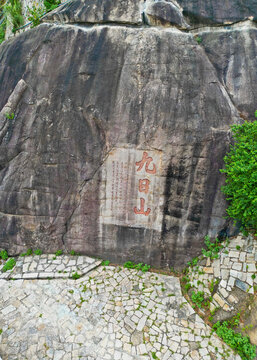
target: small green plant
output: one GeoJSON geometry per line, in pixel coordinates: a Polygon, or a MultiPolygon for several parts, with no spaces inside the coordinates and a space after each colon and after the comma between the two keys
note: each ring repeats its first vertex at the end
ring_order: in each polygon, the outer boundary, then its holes
{"type": "Polygon", "coordinates": [[[257,121],[252,122],[246,122],[241,125],[236,125],[232,126],[232,132],[234,136],[235,143],[230,148],[229,153],[224,157],[225,169],[219,170],[226,175],[226,185],[221,188],[229,203],[227,210],[228,216],[242,223],[243,227],[257,231],[257,160],[257,121]]]}
{"type": "Polygon", "coordinates": [[[8,258],[8,254],[6,250],[1,250],[0,253],[0,258],[3,260],[7,260],[8,258]]]}
{"type": "Polygon", "coordinates": [[[202,38],[200,36],[196,36],[195,39],[199,45],[200,44],[202,43],[202,38]]]}
{"type": "Polygon", "coordinates": [[[216,238],[214,242],[212,242],[211,243],[210,238],[207,234],[207,236],[205,236],[205,240],[204,242],[207,248],[207,249],[202,248],[202,253],[205,257],[209,257],[211,259],[217,259],[219,256],[219,252],[223,247],[224,246],[220,244],[218,239],[216,238]]]}
{"type": "Polygon", "coordinates": [[[255,117],[257,117],[257,109],[255,112],[255,117]]]}
{"type": "Polygon", "coordinates": [[[74,292],[74,290],[69,290],[68,292],[71,294],[75,293],[74,292]]]}
{"type": "Polygon", "coordinates": [[[14,113],[8,114],[10,113],[6,113],[5,115],[7,119],[11,120],[14,119],[14,115],[15,117],[14,113]]]}
{"type": "Polygon", "coordinates": [[[157,357],[156,352],[152,352],[151,355],[152,355],[152,359],[157,360],[159,360],[159,357],[157,357]]]}
{"type": "Polygon", "coordinates": [[[44,4],[46,11],[47,12],[51,11],[58,7],[61,3],[61,1],[59,0],[44,0],[44,4]]]}
{"type": "Polygon", "coordinates": [[[82,276],[76,272],[73,274],[72,275],[72,279],[74,279],[75,280],[80,278],[82,276]]]}
{"type": "Polygon", "coordinates": [[[3,330],[1,328],[0,331],[0,336],[2,334],[3,330]]]}
{"type": "Polygon", "coordinates": [[[195,303],[200,309],[202,306],[202,304],[204,300],[204,293],[203,291],[199,291],[197,292],[193,291],[191,297],[193,303],[195,303]]]}
{"type": "Polygon", "coordinates": [[[110,261],[106,260],[104,261],[102,261],[101,265],[104,266],[108,266],[110,263],[110,261]]]}
{"type": "Polygon", "coordinates": [[[145,273],[145,272],[149,271],[150,267],[150,265],[144,264],[142,263],[136,264],[130,261],[127,261],[123,266],[126,268],[131,269],[135,269],[140,270],[145,273]]]}
{"type": "Polygon", "coordinates": [[[36,255],[42,255],[43,252],[41,251],[43,250],[37,249],[34,251],[35,256],[36,255]]]}
{"type": "Polygon", "coordinates": [[[219,320],[218,322],[213,325],[213,329],[216,331],[217,335],[223,339],[232,349],[236,350],[243,360],[251,360],[255,358],[256,354],[256,347],[250,343],[250,340],[248,336],[244,336],[240,333],[236,333],[233,329],[231,329],[228,321],[225,321],[221,324],[219,320]]]}
{"type": "Polygon", "coordinates": [[[70,253],[70,255],[74,256],[78,256],[80,254],[78,253],[73,250],[71,250],[70,253]]]}
{"type": "Polygon", "coordinates": [[[9,270],[13,269],[16,264],[16,262],[14,258],[10,258],[5,264],[2,269],[2,272],[5,272],[9,270]]]}
{"type": "Polygon", "coordinates": [[[57,252],[56,250],[55,256],[60,256],[64,253],[63,252],[62,250],[58,250],[57,252]]]}
{"type": "Polygon", "coordinates": [[[33,250],[32,249],[28,249],[27,252],[21,254],[20,256],[24,257],[25,256],[29,256],[33,254],[33,250]]]}
{"type": "Polygon", "coordinates": [[[238,245],[237,244],[236,248],[238,251],[242,248],[238,245]]]}
{"type": "Polygon", "coordinates": [[[41,21],[42,16],[45,14],[45,10],[44,8],[40,6],[35,6],[37,5],[33,4],[32,8],[28,7],[28,14],[29,12],[28,20],[32,22],[31,28],[33,28],[39,25],[41,21]]]}
{"type": "Polygon", "coordinates": [[[187,264],[188,266],[192,266],[192,267],[197,265],[198,261],[199,263],[199,259],[200,258],[196,257],[192,259],[190,263],[190,260],[187,264]]]}

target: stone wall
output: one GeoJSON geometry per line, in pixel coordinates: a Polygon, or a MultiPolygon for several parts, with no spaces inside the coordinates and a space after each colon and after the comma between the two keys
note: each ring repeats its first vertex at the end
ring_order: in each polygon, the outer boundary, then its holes
{"type": "MultiPolygon", "coordinates": [[[[220,189],[225,180],[218,170],[223,167],[223,158],[231,142],[230,125],[253,119],[256,108],[257,31],[255,22],[256,10],[254,6],[246,11],[238,10],[231,19],[219,6],[219,11],[202,8],[201,2],[179,1],[144,2],[137,0],[106,2],[102,0],[75,0],[62,6],[46,16],[43,24],[0,45],[0,184],[0,247],[7,248],[10,253],[18,253],[29,247],[38,247],[50,252],[61,248],[68,251],[72,249],[88,255],[99,256],[118,262],[129,260],[145,262],[157,266],[170,266],[181,267],[202,248],[204,235],[215,236],[221,232],[230,235],[233,231],[230,221],[224,218],[226,203],[220,189]],[[6,109],[15,114],[13,119],[5,118],[6,109]],[[193,10],[200,13],[196,16],[190,16],[193,10]],[[193,9],[188,10],[193,2],[193,9]]],[[[229,1],[235,7],[241,1],[229,1]]]]}

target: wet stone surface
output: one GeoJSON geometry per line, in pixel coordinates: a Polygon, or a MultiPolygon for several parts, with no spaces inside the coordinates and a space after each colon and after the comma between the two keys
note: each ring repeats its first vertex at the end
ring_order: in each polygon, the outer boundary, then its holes
{"type": "MultiPolygon", "coordinates": [[[[23,274],[23,279],[13,280],[0,279],[0,355],[3,360],[70,359],[101,360],[129,360],[150,359],[175,360],[220,359],[228,350],[227,359],[239,359],[215,334],[211,334],[211,330],[195,312],[182,295],[179,279],[175,277],[157,274],[151,272],[145,273],[135,270],[130,270],[119,267],[107,267],[99,266],[77,280],[69,279],[25,279],[23,274]]],[[[30,257],[30,263],[23,261],[27,265],[28,272],[36,257],[30,257]]],[[[25,266],[18,263],[17,267],[25,266]]],[[[37,270],[41,260],[37,264],[37,270]]]]}

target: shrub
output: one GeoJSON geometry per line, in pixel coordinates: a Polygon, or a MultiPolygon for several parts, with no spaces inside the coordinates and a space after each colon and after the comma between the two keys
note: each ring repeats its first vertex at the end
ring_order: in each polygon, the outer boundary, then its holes
{"type": "Polygon", "coordinates": [[[44,0],[44,4],[46,11],[47,12],[51,11],[58,7],[60,5],[61,1],[59,0],[44,0]]]}
{"type": "Polygon", "coordinates": [[[28,14],[29,12],[28,20],[32,22],[31,28],[35,27],[40,24],[42,16],[43,16],[45,12],[44,8],[40,7],[41,6],[36,6],[33,4],[32,8],[28,7],[28,14]]]}
{"type": "Polygon", "coordinates": [[[59,0],[45,0],[44,3],[44,7],[38,6],[36,6],[33,4],[32,8],[28,8],[29,14],[28,20],[32,22],[31,28],[35,27],[40,24],[42,16],[50,11],[54,10],[56,8],[60,5],[61,1],[59,0]]]}
{"type": "Polygon", "coordinates": [[[16,29],[23,25],[24,23],[24,21],[22,13],[22,5],[20,0],[9,0],[9,2],[6,6],[6,11],[10,14],[13,27],[12,31],[15,33],[16,29]]]}
{"type": "Polygon", "coordinates": [[[236,125],[232,126],[232,131],[236,142],[230,147],[230,151],[224,158],[226,168],[219,171],[226,174],[226,185],[222,187],[222,190],[227,197],[229,204],[227,210],[227,214],[232,218],[241,222],[244,227],[257,230],[257,160],[257,121],[251,122],[253,123],[247,122],[241,125],[236,125]]]}
{"type": "Polygon", "coordinates": [[[240,333],[236,333],[234,330],[229,327],[229,323],[225,320],[222,324],[218,321],[217,323],[213,325],[213,329],[216,331],[217,335],[223,339],[232,349],[236,350],[243,360],[250,360],[255,358],[256,354],[256,347],[250,343],[249,337],[248,336],[244,336],[240,333]]]}

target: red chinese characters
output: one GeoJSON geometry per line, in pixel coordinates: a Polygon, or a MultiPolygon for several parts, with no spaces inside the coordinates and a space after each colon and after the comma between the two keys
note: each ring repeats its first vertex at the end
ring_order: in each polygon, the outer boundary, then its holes
{"type": "Polygon", "coordinates": [[[149,186],[150,182],[148,179],[140,179],[139,182],[139,191],[141,192],[145,192],[143,193],[147,194],[149,190],[149,186]]]}
{"type": "MultiPolygon", "coordinates": [[[[156,168],[155,163],[151,164],[153,160],[152,157],[149,157],[147,152],[143,152],[143,156],[141,161],[136,162],[137,170],[137,171],[141,171],[145,165],[145,171],[150,174],[155,174],[156,172],[156,168]]],[[[150,208],[145,209],[145,199],[142,197],[140,197],[140,210],[136,207],[134,207],[134,213],[137,214],[141,214],[147,216],[150,214],[151,210],[150,208]]],[[[145,178],[143,179],[139,179],[139,192],[147,194],[149,193],[150,180],[149,180],[145,178]]]]}
{"type": "Polygon", "coordinates": [[[145,163],[145,171],[150,174],[155,174],[156,172],[156,167],[154,163],[152,169],[149,169],[149,164],[153,161],[152,157],[148,157],[148,153],[144,151],[142,160],[138,162],[136,162],[136,164],[138,167],[137,171],[140,171],[143,167],[145,163]]]}

